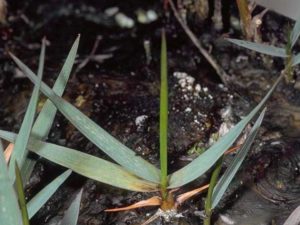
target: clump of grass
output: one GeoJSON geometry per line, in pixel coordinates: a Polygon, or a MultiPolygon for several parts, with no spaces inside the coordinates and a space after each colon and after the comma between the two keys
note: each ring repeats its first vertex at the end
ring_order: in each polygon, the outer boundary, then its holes
{"type": "MultiPolygon", "coordinates": [[[[30,142],[29,138],[44,139],[47,137],[53,122],[54,117],[56,113],[56,109],[52,103],[48,100],[45,104],[36,120],[34,121],[43,71],[44,64],[45,50],[46,43],[44,38],[42,44],[39,67],[38,70],[38,81],[34,88],[25,116],[18,135],[14,136],[14,144],[10,144],[4,152],[2,144],[0,142],[0,180],[1,184],[0,189],[0,219],[1,223],[9,225],[24,225],[29,224],[29,221],[71,174],[71,170],[66,171],[51,182],[37,194],[26,203],[23,188],[24,184],[28,181],[36,161],[28,157],[28,145],[30,142]]],[[[65,64],[61,72],[60,79],[68,78],[71,72],[68,64],[73,64],[75,57],[79,41],[79,37],[74,44],[68,56],[65,64]]],[[[57,81],[53,88],[57,93],[61,95],[65,86],[62,81],[57,81]]],[[[78,213],[72,210],[73,220],[78,217],[78,213]]],[[[74,225],[77,223],[71,222],[67,224],[74,225]]],[[[81,202],[77,198],[74,202],[81,202]]],[[[65,217],[70,213],[66,212],[65,217]]]]}
{"type": "MultiPolygon", "coordinates": [[[[1,178],[6,181],[6,189],[1,189],[0,195],[9,194],[15,202],[11,204],[6,201],[0,204],[9,207],[9,217],[0,212],[1,218],[5,218],[6,224],[20,224],[21,218],[20,206],[11,185],[15,178],[15,173],[10,171],[17,164],[24,172],[23,179],[29,177],[35,162],[27,157],[28,151],[36,154],[55,163],[70,169],[55,180],[51,187],[46,187],[44,192],[40,193],[27,204],[28,219],[30,219],[69,175],[71,170],[86,177],[120,188],[132,191],[145,192],[158,192],[161,196],[155,196],[149,199],[131,206],[113,210],[112,211],[126,210],[143,206],[156,205],[165,211],[174,211],[182,201],[205,189],[209,185],[173,198],[175,190],[195,180],[215,165],[217,166],[212,176],[205,207],[208,218],[206,224],[210,224],[210,218],[212,211],[218,204],[245,157],[253,141],[262,122],[265,110],[263,110],[267,101],[281,80],[281,75],[257,106],[225,135],[188,165],[168,175],[167,160],[168,105],[167,64],[167,44],[164,32],[162,36],[161,59],[160,124],[160,170],[146,160],[136,155],[134,151],[124,145],[72,105],[61,97],[74,63],[79,41],[78,37],[71,50],[53,88],[42,82],[42,73],[44,64],[45,46],[43,41],[38,72],[38,76],[15,56],[11,53],[11,57],[28,78],[35,84],[34,91],[19,134],[15,134],[11,132],[0,130],[0,137],[14,144],[14,149],[8,167],[1,165],[1,178]],[[114,162],[102,159],[77,150],[49,143],[44,141],[48,134],[57,109],[85,136],[101,150],[109,156],[114,162]],[[244,128],[259,114],[245,142],[231,164],[222,176],[218,179],[224,153],[229,149],[241,134],[244,128]],[[38,98],[39,89],[48,99],[37,119],[33,124],[38,98]],[[13,214],[18,211],[18,218],[13,214]]],[[[249,48],[275,56],[287,58],[287,50],[238,40],[230,39],[230,41],[249,48]]],[[[300,26],[297,21],[291,36],[291,49],[300,33],[300,26]]],[[[300,63],[300,55],[292,55],[287,67],[292,67],[300,63]]],[[[76,198],[76,204],[71,206],[78,216],[78,198],[76,198]]],[[[0,159],[4,158],[1,150],[0,159]]]]}
{"type": "MultiPolygon", "coordinates": [[[[247,139],[231,164],[227,169],[223,175],[217,183],[217,181],[222,163],[222,158],[217,162],[211,176],[210,185],[205,203],[205,211],[206,217],[204,220],[205,225],[211,225],[211,219],[212,209],[215,208],[224,193],[230,182],[233,178],[245,157],[256,135],[258,127],[259,127],[265,110],[264,109],[262,113],[254,125],[247,139]]],[[[249,49],[257,52],[273,56],[274,57],[280,57],[285,59],[285,67],[280,76],[278,77],[271,90],[276,87],[283,78],[288,82],[293,82],[293,71],[294,67],[300,63],[300,53],[293,55],[293,48],[300,35],[300,18],[295,24],[292,30],[288,35],[288,42],[284,48],[280,48],[273,46],[246,41],[234,39],[226,39],[235,44],[249,49]]],[[[241,1],[237,0],[241,7],[246,7],[246,1],[241,1]]],[[[249,12],[244,11],[246,17],[249,12]]],[[[244,20],[248,20],[245,17],[244,20]]]]}

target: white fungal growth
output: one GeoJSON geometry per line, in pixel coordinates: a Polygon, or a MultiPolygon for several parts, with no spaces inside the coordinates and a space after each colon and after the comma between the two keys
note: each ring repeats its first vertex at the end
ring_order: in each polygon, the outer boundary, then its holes
{"type": "Polygon", "coordinates": [[[123,13],[120,12],[115,15],[115,20],[118,25],[122,28],[133,28],[135,24],[134,20],[127,16],[123,13]]]}
{"type": "Polygon", "coordinates": [[[146,11],[142,9],[138,9],[136,12],[138,22],[144,24],[148,24],[158,19],[158,16],[156,12],[152,10],[148,10],[146,11]]]}
{"type": "Polygon", "coordinates": [[[201,93],[201,85],[200,84],[196,84],[195,87],[195,91],[199,93],[200,91],[201,93]]]}
{"type": "MultiPolygon", "coordinates": [[[[190,93],[197,97],[199,97],[199,94],[202,90],[201,85],[197,83],[195,85],[195,78],[190,75],[184,72],[174,72],[173,76],[178,79],[178,85],[181,89],[181,91],[186,93],[190,93]]],[[[185,100],[189,100],[190,99],[184,96],[185,100]]]]}
{"type": "Polygon", "coordinates": [[[189,107],[188,106],[185,110],[185,112],[191,112],[193,110],[189,107]]]}
{"type": "Polygon", "coordinates": [[[159,208],[156,214],[160,217],[165,218],[163,219],[167,222],[170,222],[172,218],[180,218],[184,216],[182,214],[177,212],[175,209],[164,211],[160,209],[159,208]]]}
{"type": "Polygon", "coordinates": [[[148,117],[147,115],[140,115],[142,116],[138,116],[135,120],[135,123],[138,129],[140,129],[143,125],[145,121],[148,117]]]}

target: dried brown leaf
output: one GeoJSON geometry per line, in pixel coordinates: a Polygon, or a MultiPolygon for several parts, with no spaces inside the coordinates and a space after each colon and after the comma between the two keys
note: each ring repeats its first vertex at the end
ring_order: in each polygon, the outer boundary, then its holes
{"type": "Polygon", "coordinates": [[[9,160],[13,150],[14,146],[13,142],[12,144],[11,142],[7,147],[4,152],[5,159],[8,164],[8,162],[9,160]]]}
{"type": "Polygon", "coordinates": [[[140,201],[129,206],[118,208],[110,209],[106,209],[105,212],[114,212],[125,211],[134,209],[143,207],[154,206],[160,206],[161,204],[161,198],[157,196],[156,196],[149,198],[150,199],[140,201]]]}
{"type": "Polygon", "coordinates": [[[207,184],[201,187],[188,192],[182,194],[177,197],[176,202],[176,208],[184,202],[197,194],[198,194],[207,189],[208,189],[209,185],[210,184],[207,184]]]}

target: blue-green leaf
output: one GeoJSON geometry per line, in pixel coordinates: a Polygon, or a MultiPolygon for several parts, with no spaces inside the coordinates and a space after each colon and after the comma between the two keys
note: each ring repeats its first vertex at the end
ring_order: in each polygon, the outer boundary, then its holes
{"type": "MultiPolygon", "coordinates": [[[[82,133],[92,142],[114,160],[128,170],[133,173],[140,177],[153,182],[159,183],[160,179],[160,171],[156,167],[145,160],[139,156],[137,156],[134,152],[108,133],[76,108],[62,98],[56,95],[46,84],[42,82],[41,86],[41,90],[55,105],[64,116],[82,133]]],[[[11,56],[15,62],[29,79],[34,83],[38,82],[36,75],[24,64],[16,57],[12,54],[11,56]]]]}
{"type": "MultiPolygon", "coordinates": [[[[57,110],[56,108],[50,100],[47,100],[44,105],[36,120],[32,129],[32,135],[33,137],[43,139],[47,137],[51,128],[57,110]]],[[[63,93],[65,89],[67,82],[69,79],[73,65],[74,64],[77,52],[80,39],[79,35],[73,44],[73,45],[60,72],[52,89],[58,96],[62,96],[63,93]]]]}
{"type": "Polygon", "coordinates": [[[78,215],[79,217],[80,204],[83,190],[81,189],[79,193],[78,193],[68,209],[65,213],[63,218],[60,223],[60,225],[77,225],[78,215]]]}
{"type": "Polygon", "coordinates": [[[299,64],[300,62],[300,53],[298,54],[292,57],[294,58],[292,59],[293,61],[292,66],[295,66],[299,64]]]}
{"type": "Polygon", "coordinates": [[[296,22],[293,28],[291,35],[291,46],[293,47],[297,41],[299,37],[300,33],[300,17],[299,17],[296,22]]]}
{"type": "MultiPolygon", "coordinates": [[[[7,168],[6,163],[3,152],[3,149],[0,149],[0,218],[1,224],[8,225],[21,225],[22,223],[22,218],[20,210],[18,205],[18,201],[14,190],[13,183],[10,179],[7,168]]],[[[1,146],[2,148],[2,143],[1,146]]]]}
{"type": "MultiPolygon", "coordinates": [[[[105,160],[99,158],[76,150],[45,142],[32,138],[31,138],[28,144],[28,149],[33,152],[55,163],[70,169],[77,173],[94,180],[108,184],[117,187],[132,191],[149,192],[158,190],[158,184],[148,181],[144,180],[129,172],[127,170],[120,166],[105,160]]],[[[0,137],[12,143],[14,142],[17,135],[11,132],[3,131],[0,130],[0,137]]]]}
{"type": "Polygon", "coordinates": [[[70,170],[68,170],[66,171],[56,178],[50,183],[45,187],[38,193],[27,203],[28,217],[31,219],[41,207],[45,205],[45,204],[56,191],[70,175],[72,171],[70,170]]]}
{"type": "Polygon", "coordinates": [[[9,173],[13,181],[15,180],[15,162],[16,164],[16,161],[21,168],[27,156],[28,152],[26,148],[29,138],[34,120],[37,105],[39,97],[39,94],[42,76],[43,72],[43,68],[45,53],[45,44],[44,40],[42,46],[41,50],[39,72],[38,76],[37,81],[35,84],[33,92],[27,109],[20,129],[19,134],[15,143],[13,151],[10,159],[9,168],[9,173]]]}
{"type": "Polygon", "coordinates": [[[224,194],[235,175],[240,167],[246,156],[255,138],[263,120],[263,119],[265,112],[265,108],[261,113],[259,117],[256,121],[251,130],[247,138],[235,157],[232,162],[226,170],[225,172],[218,182],[214,189],[212,197],[212,209],[216,207],[224,194]]]}
{"type": "MultiPolygon", "coordinates": [[[[51,101],[47,99],[38,116],[34,124],[32,129],[31,136],[36,138],[40,138],[41,140],[45,139],[48,135],[54,120],[57,110],[51,101]]],[[[76,56],[80,38],[79,34],[74,43],[60,72],[52,89],[57,95],[62,96],[64,91],[72,69],[76,56]]],[[[24,182],[25,183],[28,181],[33,169],[36,162],[36,159],[27,158],[25,161],[21,171],[24,182]]]]}
{"type": "Polygon", "coordinates": [[[257,43],[246,41],[241,40],[237,39],[226,39],[230,42],[242,47],[258,52],[264,54],[270,55],[272,56],[285,58],[287,57],[286,50],[283,48],[281,48],[273,46],[257,43]]]}
{"type": "Polygon", "coordinates": [[[206,172],[210,168],[215,164],[215,163],[234,142],[239,136],[242,132],[245,127],[253,118],[264,106],[266,102],[269,98],[277,86],[280,81],[283,78],[282,74],[276,81],[266,95],[256,107],[245,117],[237,124],[232,128],[230,130],[227,134],[222,137],[212,146],[206,151],[199,156],[189,164],[186,166],[170,175],[169,184],[169,188],[176,188],[188,183],[194,180],[206,172]]]}

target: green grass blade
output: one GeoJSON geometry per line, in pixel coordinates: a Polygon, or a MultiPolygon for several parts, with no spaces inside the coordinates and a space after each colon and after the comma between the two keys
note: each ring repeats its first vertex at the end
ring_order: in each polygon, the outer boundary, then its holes
{"type": "Polygon", "coordinates": [[[33,90],[32,95],[30,99],[29,104],[24,117],[21,127],[19,131],[19,134],[14,146],[14,149],[11,156],[9,166],[9,173],[13,181],[14,181],[15,177],[15,162],[17,162],[20,167],[22,167],[25,160],[28,152],[26,148],[29,138],[34,120],[37,105],[39,97],[39,94],[41,82],[43,71],[43,66],[45,54],[45,42],[42,46],[40,57],[39,74],[33,90]]]}
{"type": "Polygon", "coordinates": [[[15,191],[14,193],[13,183],[10,179],[7,168],[3,152],[3,149],[0,149],[0,203],[0,218],[1,224],[10,225],[17,225],[22,224],[22,218],[20,210],[18,205],[18,201],[16,195],[15,191]]]}
{"type": "Polygon", "coordinates": [[[292,66],[295,66],[299,64],[300,62],[300,53],[298,54],[294,56],[293,55],[293,59],[292,66]]]}
{"type": "Polygon", "coordinates": [[[209,185],[205,201],[204,208],[205,215],[206,217],[204,218],[203,225],[207,225],[210,224],[212,212],[212,198],[214,187],[216,186],[222,167],[223,160],[224,156],[220,157],[214,166],[213,170],[211,174],[209,185]]]}
{"type": "Polygon", "coordinates": [[[228,40],[230,42],[235,44],[241,47],[243,47],[260,53],[270,55],[276,57],[280,57],[285,58],[287,57],[286,50],[283,48],[276,47],[268,45],[257,43],[246,41],[241,40],[237,39],[232,39],[228,38],[230,39],[225,39],[228,40]]]}
{"type": "MultiPolygon", "coordinates": [[[[40,138],[41,140],[45,139],[48,135],[52,126],[57,110],[51,101],[47,99],[38,116],[34,124],[32,129],[31,136],[36,138],[40,138]]],[[[52,89],[58,96],[62,96],[66,86],[67,82],[69,79],[71,72],[76,56],[79,44],[80,36],[79,34],[73,45],[60,72],[52,89]]],[[[22,176],[25,184],[28,180],[33,170],[36,160],[29,158],[27,158],[24,163],[22,169],[22,176]]]]}
{"type": "Polygon", "coordinates": [[[291,34],[291,46],[293,47],[297,41],[299,37],[300,33],[300,17],[299,17],[294,26],[291,34]]]}
{"type": "MultiPolygon", "coordinates": [[[[21,176],[24,182],[22,183],[27,183],[27,182],[29,179],[32,171],[35,164],[35,160],[27,157],[25,157],[22,167],[21,174],[21,176]]],[[[42,75],[44,69],[45,55],[46,44],[46,40],[47,39],[43,38],[42,43],[42,50],[40,56],[38,70],[38,74],[42,75]]],[[[32,135],[33,129],[32,127],[31,135],[32,135]]],[[[34,128],[34,125],[33,126],[34,128]]]]}
{"type": "Polygon", "coordinates": [[[22,174],[23,183],[26,184],[29,180],[33,170],[36,163],[37,159],[29,157],[27,157],[24,162],[22,167],[21,176],[22,174]]]}
{"type": "MultiPolygon", "coordinates": [[[[145,160],[139,156],[136,155],[135,152],[130,149],[124,145],[115,138],[108,133],[89,118],[81,112],[75,107],[60,97],[55,94],[46,84],[42,82],[41,90],[55,105],[64,116],[82,133],[92,142],[114,160],[121,165],[133,173],[140,177],[150,181],[160,183],[160,171],[156,167],[145,160]]],[[[17,58],[13,54],[11,56],[15,62],[29,79],[34,83],[38,82],[36,75],[24,64],[17,58]]]]}
{"type": "Polygon", "coordinates": [[[232,162],[218,182],[214,189],[212,197],[212,208],[215,208],[218,204],[228,187],[235,175],[239,169],[247,154],[255,138],[263,120],[266,108],[260,114],[260,115],[253,126],[245,142],[237,154],[232,162]]]}
{"type": "Polygon", "coordinates": [[[222,137],[212,146],[206,151],[199,156],[188,165],[170,175],[169,184],[170,184],[168,188],[174,188],[179,187],[190,182],[194,180],[206,172],[210,168],[215,164],[215,163],[234,142],[239,136],[242,132],[245,127],[253,118],[264,106],[266,102],[269,98],[277,86],[280,81],[283,77],[282,74],[276,81],[266,95],[256,107],[252,111],[230,130],[227,134],[222,137]]]}
{"type": "Polygon", "coordinates": [[[64,182],[70,175],[72,171],[70,170],[68,170],[66,171],[56,178],[50,183],[45,187],[38,193],[27,203],[28,217],[31,219],[38,211],[41,207],[45,205],[45,204],[56,191],[64,182]]]}
{"type": "Polygon", "coordinates": [[[18,198],[19,204],[21,210],[23,225],[29,225],[29,221],[27,209],[26,204],[25,196],[23,188],[23,183],[21,175],[17,162],[16,163],[15,167],[16,179],[16,183],[15,181],[18,198]]]}
{"type": "MultiPolygon", "coordinates": [[[[47,100],[44,105],[36,120],[32,129],[32,136],[36,138],[40,138],[43,139],[47,137],[51,128],[57,110],[56,108],[50,100],[47,100]]],[[[73,65],[74,64],[78,48],[80,39],[79,35],[73,44],[73,45],[61,70],[55,83],[52,89],[58,96],[62,96],[63,93],[65,89],[67,82],[69,79],[73,65]]]]}
{"type": "Polygon", "coordinates": [[[79,215],[80,205],[82,194],[82,188],[79,193],[78,193],[68,209],[65,213],[63,218],[60,223],[60,225],[77,225],[78,217],[79,215]]]}
{"type": "Polygon", "coordinates": [[[167,48],[165,34],[163,31],[162,36],[161,57],[161,78],[160,99],[160,157],[161,179],[161,186],[162,190],[166,190],[167,189],[168,181],[167,177],[168,173],[167,168],[168,161],[167,160],[167,150],[168,128],[168,90],[167,69],[167,48]]]}
{"type": "MultiPolygon", "coordinates": [[[[94,180],[108,184],[117,187],[133,191],[148,192],[153,191],[157,191],[158,184],[148,181],[144,180],[129,172],[125,169],[113,163],[85,153],[72,149],[49,143],[43,142],[37,139],[31,138],[28,144],[28,149],[33,152],[55,163],[70,169],[79,174],[94,180]]],[[[10,142],[15,142],[16,134],[9,132],[4,131],[0,131],[0,137],[10,142]]]]}

